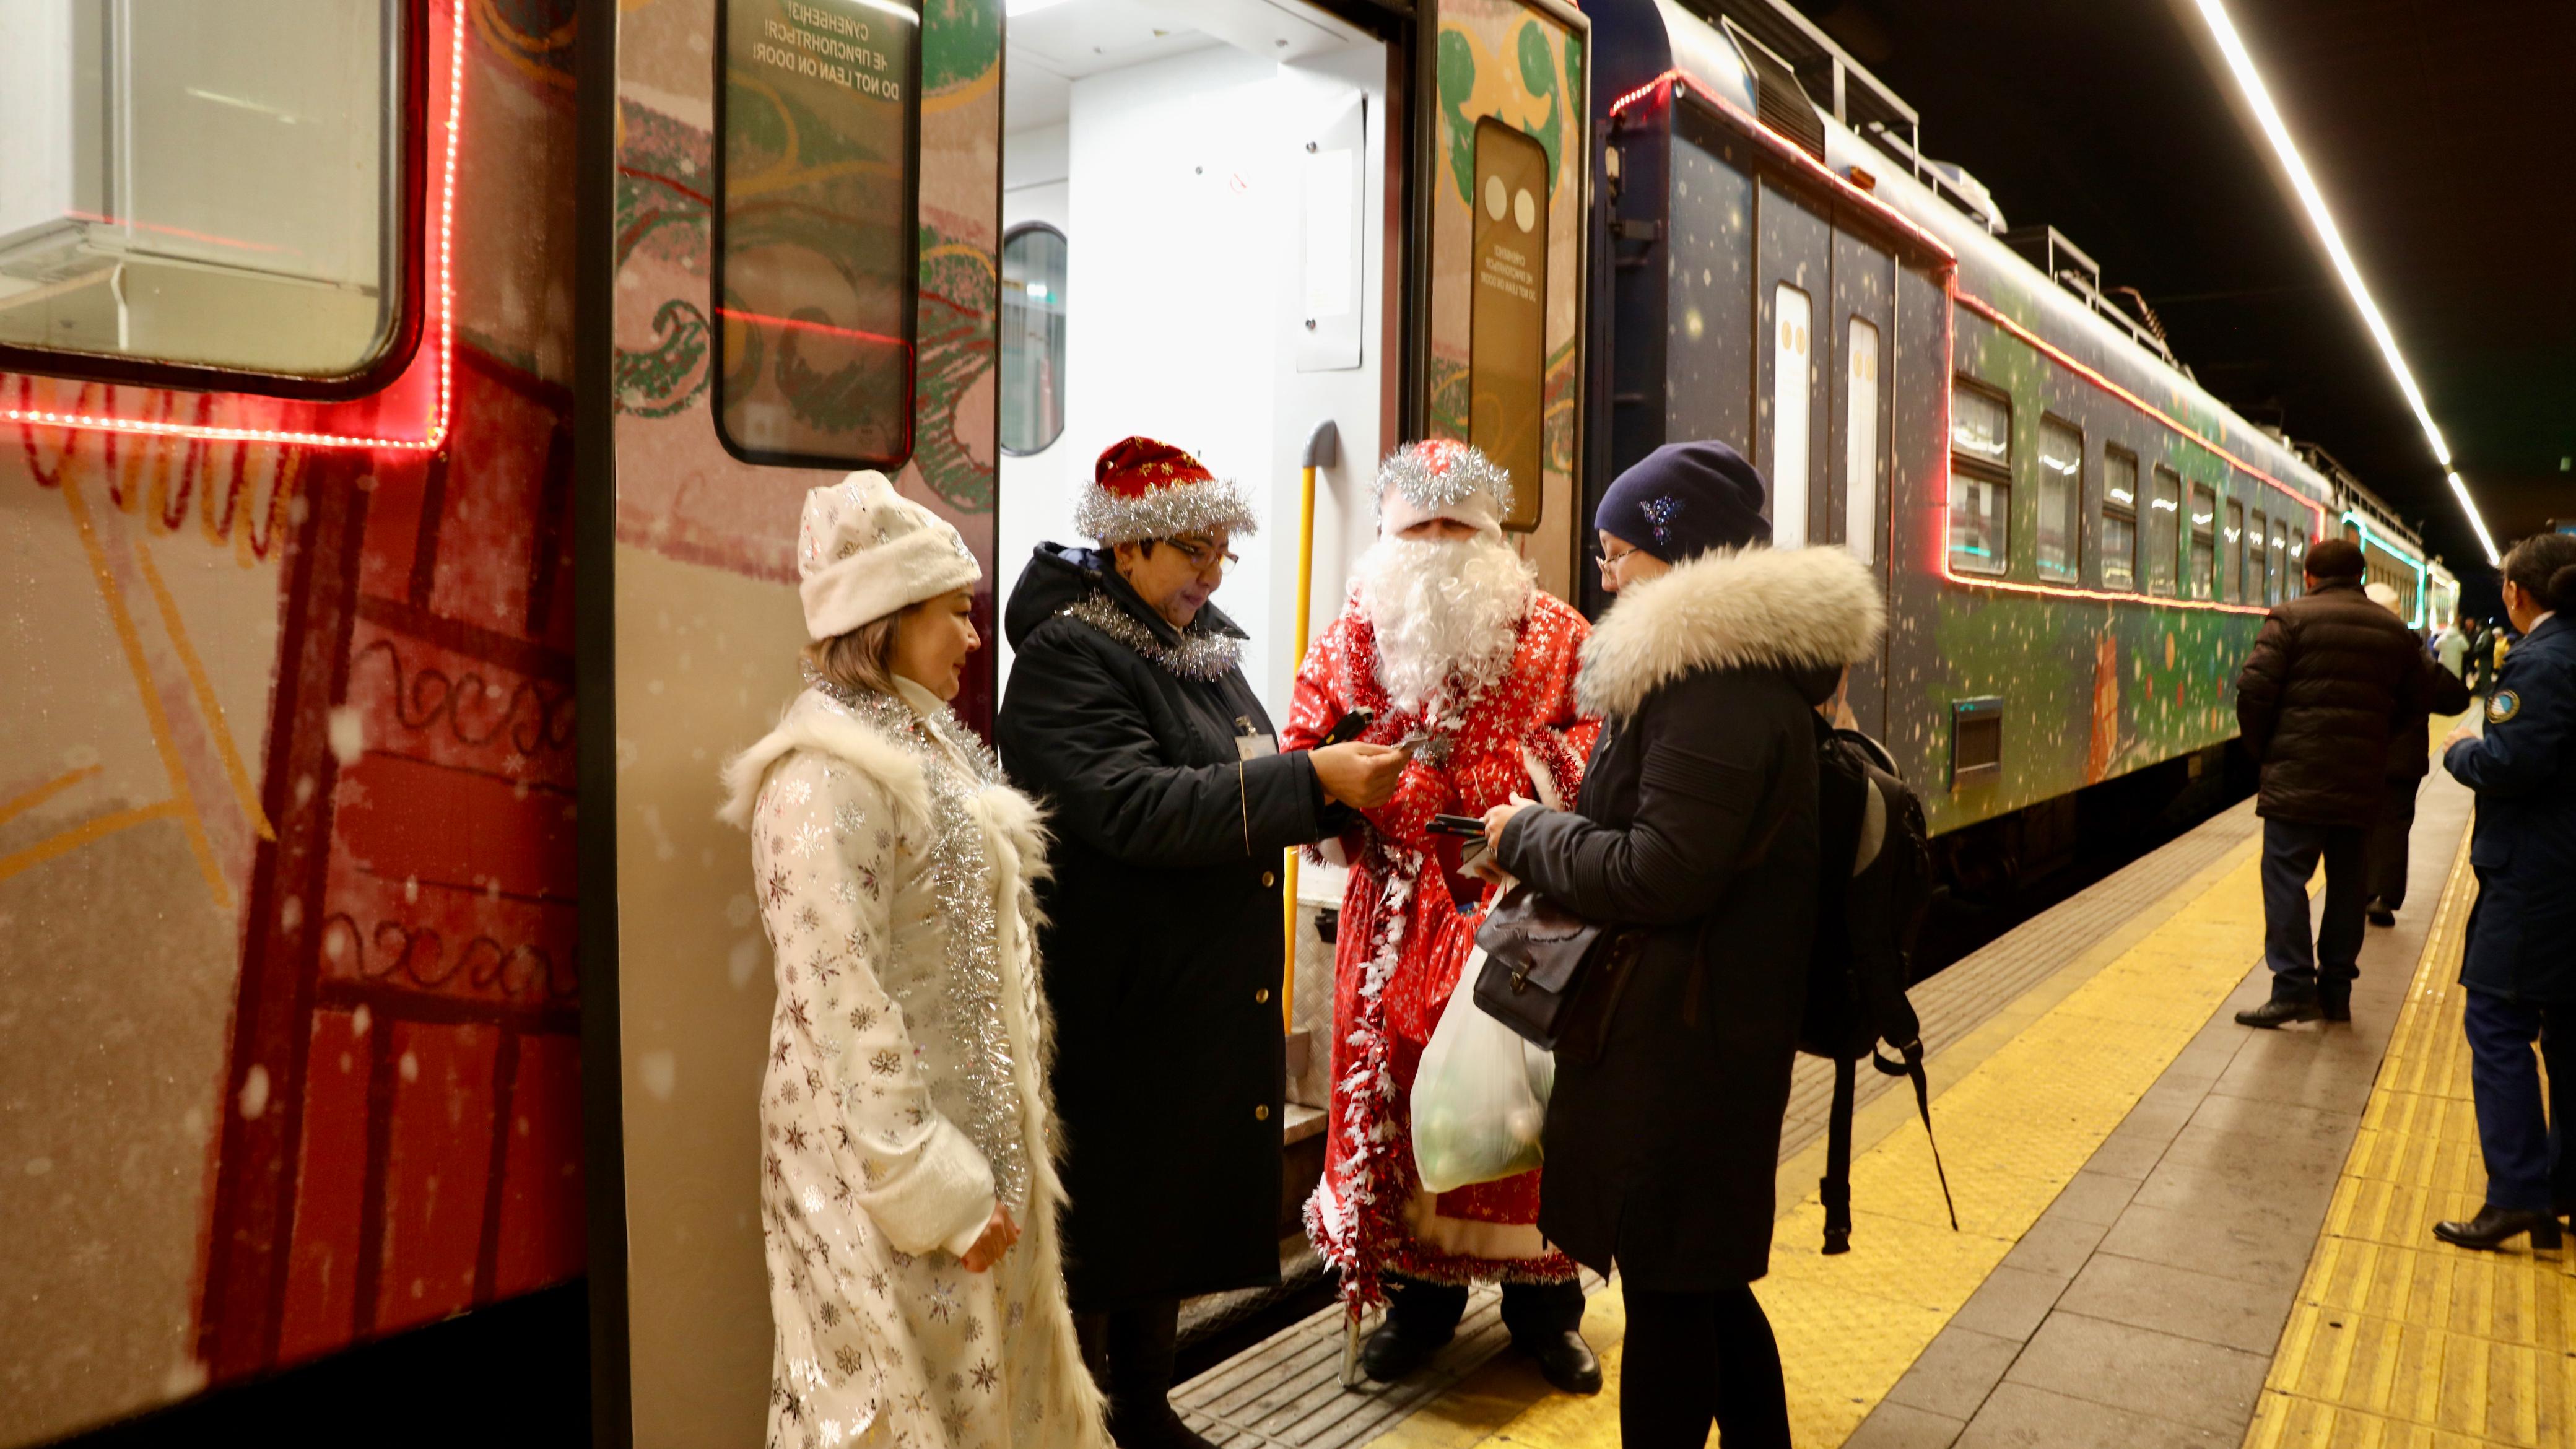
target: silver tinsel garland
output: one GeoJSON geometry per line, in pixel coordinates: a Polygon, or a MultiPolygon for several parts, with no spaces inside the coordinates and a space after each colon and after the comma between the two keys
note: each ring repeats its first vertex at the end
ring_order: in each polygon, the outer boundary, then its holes
{"type": "Polygon", "coordinates": [[[1058,615],[1085,623],[1177,677],[1197,682],[1210,682],[1224,677],[1237,668],[1244,640],[1231,634],[1182,632],[1180,644],[1168,646],[1105,594],[1095,593],[1058,611],[1058,615]]]}
{"type": "Polygon", "coordinates": [[[1448,455],[1446,468],[1434,469],[1433,456],[1418,442],[1385,459],[1378,472],[1378,495],[1381,501],[1390,486],[1420,510],[1443,510],[1481,491],[1493,496],[1499,514],[1509,516],[1513,505],[1513,484],[1509,473],[1473,447],[1462,444],[1441,451],[1448,455]]]}
{"type": "Polygon", "coordinates": [[[1082,488],[1073,519],[1077,532],[1104,545],[1193,534],[1203,535],[1219,530],[1245,535],[1258,533],[1258,519],[1247,496],[1233,480],[1212,478],[1205,481],[1156,489],[1141,498],[1119,497],[1093,483],[1082,488]]]}
{"type": "Polygon", "coordinates": [[[970,789],[936,754],[943,743],[967,761],[979,786],[1008,786],[996,757],[946,711],[925,720],[899,700],[874,691],[853,691],[806,668],[807,682],[843,709],[920,756],[931,805],[930,876],[945,939],[946,971],[942,986],[951,1026],[970,1038],[960,1064],[963,1081],[961,1128],[983,1153],[992,1170],[998,1196],[1003,1203],[1027,1204],[1030,1177],[1014,1068],[1015,1048],[1002,1014],[1004,983],[993,877],[985,831],[969,809],[970,789]]]}

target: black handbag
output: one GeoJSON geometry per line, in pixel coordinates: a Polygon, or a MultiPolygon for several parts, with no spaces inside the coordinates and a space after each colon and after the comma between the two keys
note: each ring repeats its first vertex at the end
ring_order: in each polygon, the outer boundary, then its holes
{"type": "Polygon", "coordinates": [[[1525,1039],[1556,1054],[1561,1062],[1590,1063],[1605,1050],[1611,1018],[1649,936],[1644,930],[1604,926],[1584,919],[1524,883],[1503,896],[1489,911],[1475,938],[1488,955],[1472,993],[1477,1006],[1525,1039]]]}

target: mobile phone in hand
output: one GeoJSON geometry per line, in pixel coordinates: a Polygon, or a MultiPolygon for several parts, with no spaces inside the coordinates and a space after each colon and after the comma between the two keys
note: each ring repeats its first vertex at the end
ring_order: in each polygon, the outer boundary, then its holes
{"type": "Polygon", "coordinates": [[[1321,742],[1327,746],[1353,742],[1374,723],[1374,711],[1365,707],[1349,710],[1337,720],[1321,742]]]}
{"type": "Polygon", "coordinates": [[[1444,813],[1434,815],[1427,827],[1429,832],[1464,837],[1481,837],[1485,834],[1483,822],[1479,817],[1444,813]]]}

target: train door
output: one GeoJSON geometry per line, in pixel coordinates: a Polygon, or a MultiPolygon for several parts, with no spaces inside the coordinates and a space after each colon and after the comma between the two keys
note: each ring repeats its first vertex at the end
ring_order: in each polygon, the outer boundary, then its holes
{"type": "MultiPolygon", "coordinates": [[[[1840,543],[1869,565],[1885,590],[1891,578],[1889,463],[1892,389],[1894,260],[1875,240],[1838,226],[1833,237],[1832,311],[1828,325],[1837,361],[1831,368],[1827,459],[1830,484],[1814,513],[1822,530],[1814,541],[1840,543]]],[[[1888,682],[1882,657],[1853,668],[1845,696],[1859,727],[1874,737],[1883,736],[1888,682]]]]}
{"type": "Polygon", "coordinates": [[[1755,310],[1755,463],[1770,486],[1767,502],[1775,547],[1796,548],[1825,535],[1819,527],[1831,489],[1822,486],[1832,475],[1825,445],[1834,361],[1833,227],[1826,213],[1767,168],[1756,177],[1755,310]]]}
{"type": "MultiPolygon", "coordinates": [[[[1340,459],[1319,478],[1313,571],[1315,613],[1329,619],[1349,562],[1374,534],[1373,464],[1400,439],[1388,408],[1385,286],[1394,253],[1385,222],[1390,66],[1399,52],[1377,37],[1297,0],[1220,0],[1183,7],[1122,0],[1063,0],[1012,18],[1004,43],[1002,346],[995,402],[1002,422],[996,592],[1005,602],[1040,542],[1081,545],[1072,510],[1101,450],[1127,435],[1144,434],[1185,448],[1254,497],[1264,528],[1235,544],[1240,557],[1214,602],[1250,636],[1243,665],[1274,718],[1285,719],[1294,654],[1302,453],[1318,425],[1332,425],[1340,459]]],[[[1004,640],[1001,688],[1012,666],[1004,640]]]]}

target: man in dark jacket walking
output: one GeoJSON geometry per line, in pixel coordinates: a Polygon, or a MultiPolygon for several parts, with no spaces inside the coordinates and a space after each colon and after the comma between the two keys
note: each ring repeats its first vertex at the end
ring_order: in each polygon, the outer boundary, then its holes
{"type": "Polygon", "coordinates": [[[2237,683],[2237,711],[2244,742],[2261,769],[2258,813],[2265,820],[2262,883],[2266,920],[2266,960],[2274,974],[2272,999],[2235,1017],[2243,1025],[2272,1029],[2295,1021],[2347,1020],[2364,924],[2368,839],[2381,808],[2392,737],[2424,710],[2425,684],[2418,645],[2406,626],[2363,594],[2364,559],[2357,544],[2331,538],[2313,546],[2305,564],[2307,593],[2271,610],[2237,683]],[[2322,920],[2312,941],[2306,884],[2322,856],[2327,880],[2322,920]]]}
{"type": "Polygon", "coordinates": [[[1111,1430],[1123,1449],[1204,1449],[1168,1406],[1179,1298],[1277,1281],[1284,1079],[1281,1009],[1283,851],[1344,829],[1343,807],[1375,808],[1393,794],[1408,756],[1387,746],[1350,744],[1284,753],[1236,660],[1245,635],[1208,602],[1231,562],[1231,536],[1255,527],[1247,501],[1183,450],[1135,437],[1104,451],[1075,516],[1100,551],[1041,544],[1008,603],[1004,625],[1017,653],[995,734],[1012,780],[1051,802],[1054,877],[1040,886],[1042,975],[1055,1023],[1054,1099],[1064,1152],[1066,1282],[1086,1357],[1111,1400],[1111,1430]]]}
{"type": "MultiPolygon", "coordinates": [[[[2387,927],[2395,924],[2395,912],[2404,905],[2409,869],[2409,843],[2419,789],[2430,768],[2430,715],[2452,716],[2465,712],[2473,701],[2464,682],[2430,655],[2419,653],[2418,662],[2424,681],[2421,707],[2410,712],[2391,736],[2380,814],[2373,828],[2369,846],[2367,918],[2372,925],[2387,927]]],[[[2364,592],[2396,617],[2397,595],[2389,586],[2373,583],[2364,592]]]]}

